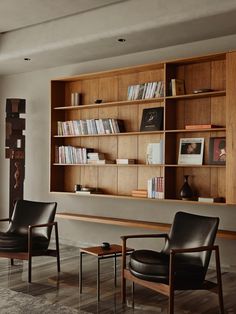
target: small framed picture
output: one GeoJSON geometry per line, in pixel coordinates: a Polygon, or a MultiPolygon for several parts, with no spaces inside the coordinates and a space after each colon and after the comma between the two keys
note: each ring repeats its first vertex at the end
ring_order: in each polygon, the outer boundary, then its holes
{"type": "Polygon", "coordinates": [[[226,138],[224,137],[211,137],[209,143],[209,164],[220,164],[225,165],[226,163],[226,138]]]}
{"type": "Polygon", "coordinates": [[[143,109],[142,119],[141,122],[140,131],[153,131],[162,130],[163,128],[163,107],[158,107],[154,108],[147,108],[143,109]]]}
{"type": "Polygon", "coordinates": [[[184,164],[201,165],[203,161],[204,140],[204,139],[205,138],[180,138],[178,164],[184,164]]]}

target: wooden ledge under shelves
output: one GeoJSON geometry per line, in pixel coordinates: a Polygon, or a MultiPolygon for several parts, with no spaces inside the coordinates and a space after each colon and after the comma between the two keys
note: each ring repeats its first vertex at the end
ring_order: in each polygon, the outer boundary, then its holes
{"type": "MultiPolygon", "coordinates": [[[[154,222],[126,219],[100,216],[88,215],[77,214],[75,213],[62,212],[56,214],[56,218],[66,219],[73,220],[89,222],[105,224],[121,226],[125,227],[140,228],[169,232],[171,225],[166,223],[154,222]]],[[[236,231],[222,230],[218,230],[217,235],[218,238],[232,239],[236,240],[236,231]]]]}
{"type": "Polygon", "coordinates": [[[158,199],[150,198],[144,197],[146,198],[140,197],[136,197],[129,195],[106,194],[82,194],[78,194],[74,192],[62,191],[50,191],[50,193],[64,195],[72,195],[76,197],[90,197],[105,198],[122,199],[135,200],[153,202],[162,202],[181,203],[186,203],[195,205],[199,205],[218,206],[223,206],[230,205],[222,202],[215,202],[211,203],[209,202],[189,201],[178,199],[158,199]]]}
{"type": "Polygon", "coordinates": [[[108,102],[104,103],[96,104],[95,103],[86,105],[72,106],[55,107],[52,109],[57,110],[80,110],[94,108],[100,108],[109,106],[109,107],[113,106],[132,105],[142,104],[149,103],[163,102],[164,101],[164,97],[160,97],[156,98],[140,99],[134,100],[130,100],[118,101],[108,102]]]}

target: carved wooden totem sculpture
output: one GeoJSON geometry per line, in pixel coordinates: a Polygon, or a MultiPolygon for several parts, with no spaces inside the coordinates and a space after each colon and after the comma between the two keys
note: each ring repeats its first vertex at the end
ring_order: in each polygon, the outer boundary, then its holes
{"type": "Polygon", "coordinates": [[[20,118],[20,113],[25,113],[25,107],[26,103],[25,99],[11,98],[6,100],[6,140],[5,144],[6,148],[6,158],[10,158],[10,175],[9,198],[9,217],[11,217],[13,210],[15,201],[19,199],[23,199],[23,190],[25,171],[25,137],[23,134],[23,130],[25,130],[25,119],[20,118]]]}

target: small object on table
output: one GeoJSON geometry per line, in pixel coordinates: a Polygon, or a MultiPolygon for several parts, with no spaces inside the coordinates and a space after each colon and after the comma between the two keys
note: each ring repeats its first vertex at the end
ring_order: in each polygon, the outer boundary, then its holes
{"type": "Polygon", "coordinates": [[[110,248],[110,243],[106,242],[103,242],[101,246],[103,249],[109,250],[110,248]]]}

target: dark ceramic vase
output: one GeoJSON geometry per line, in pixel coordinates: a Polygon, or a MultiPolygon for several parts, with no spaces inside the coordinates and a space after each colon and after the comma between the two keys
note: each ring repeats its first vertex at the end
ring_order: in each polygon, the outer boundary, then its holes
{"type": "Polygon", "coordinates": [[[193,192],[188,182],[188,179],[189,175],[184,175],[184,183],[182,187],[181,186],[180,194],[180,198],[183,200],[191,200],[193,196],[193,192]]]}

